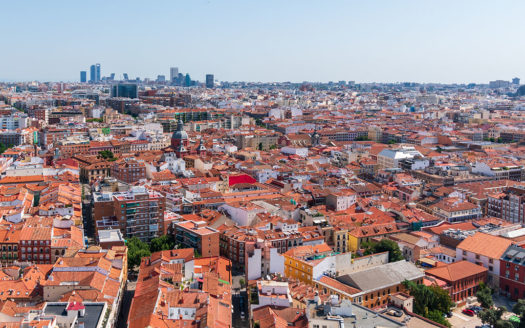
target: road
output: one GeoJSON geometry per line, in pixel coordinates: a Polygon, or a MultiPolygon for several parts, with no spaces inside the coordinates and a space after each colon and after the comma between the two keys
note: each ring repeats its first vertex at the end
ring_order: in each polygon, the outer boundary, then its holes
{"type": "Polygon", "coordinates": [[[129,313],[131,302],[133,298],[136,286],[136,282],[128,282],[126,286],[122,300],[120,311],[117,321],[117,323],[116,327],[119,328],[126,328],[127,326],[127,320],[129,313]]]}
{"type": "Polygon", "coordinates": [[[247,298],[247,294],[245,290],[239,291],[235,290],[232,296],[232,302],[234,310],[232,317],[232,326],[238,328],[236,327],[243,328],[249,328],[248,309],[247,298]],[[244,312],[245,318],[241,320],[240,314],[241,316],[241,311],[244,312]]]}

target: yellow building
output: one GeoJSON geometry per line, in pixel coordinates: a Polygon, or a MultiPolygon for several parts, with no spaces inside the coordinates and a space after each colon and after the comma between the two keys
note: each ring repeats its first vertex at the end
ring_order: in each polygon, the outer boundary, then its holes
{"type": "Polygon", "coordinates": [[[313,272],[316,265],[324,258],[334,254],[331,248],[325,243],[317,245],[308,245],[295,247],[283,254],[284,258],[284,274],[286,277],[296,279],[308,283],[312,283],[313,272]]]}
{"type": "Polygon", "coordinates": [[[381,237],[400,232],[400,231],[395,223],[386,223],[384,224],[376,224],[367,226],[363,226],[356,228],[348,233],[348,243],[350,251],[354,252],[361,248],[361,244],[364,242],[368,242],[372,239],[377,237],[381,237]]]}

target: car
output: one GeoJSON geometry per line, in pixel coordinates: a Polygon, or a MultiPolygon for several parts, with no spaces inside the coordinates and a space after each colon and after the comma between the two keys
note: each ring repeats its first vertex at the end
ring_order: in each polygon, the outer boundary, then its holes
{"type": "Polygon", "coordinates": [[[469,309],[473,311],[477,314],[482,311],[482,308],[479,306],[471,306],[467,309],[469,309]]]}
{"type": "Polygon", "coordinates": [[[446,312],[448,313],[444,313],[444,314],[447,318],[451,318],[453,316],[452,312],[446,312]]]}
{"type": "Polygon", "coordinates": [[[462,313],[472,317],[476,315],[476,314],[473,310],[466,308],[467,309],[463,309],[462,312],[462,313]]]}
{"type": "Polygon", "coordinates": [[[244,311],[241,311],[240,318],[243,320],[245,320],[245,315],[244,311]]]}

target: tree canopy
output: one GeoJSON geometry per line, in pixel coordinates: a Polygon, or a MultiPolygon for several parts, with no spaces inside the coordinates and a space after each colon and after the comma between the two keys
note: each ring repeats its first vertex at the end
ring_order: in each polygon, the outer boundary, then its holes
{"type": "Polygon", "coordinates": [[[174,238],[170,235],[165,235],[158,237],[151,240],[150,245],[150,251],[151,253],[159,251],[168,250],[174,249],[176,244],[174,238]]]}
{"type": "Polygon", "coordinates": [[[126,244],[128,248],[128,267],[131,269],[136,266],[139,266],[141,261],[142,257],[146,257],[151,255],[150,249],[148,244],[142,241],[136,237],[131,237],[133,238],[128,239],[126,244]]]}
{"type": "Polygon", "coordinates": [[[525,299],[519,299],[515,305],[513,307],[513,312],[520,317],[520,323],[518,327],[521,328],[525,328],[525,299]]]}
{"type": "Polygon", "coordinates": [[[374,254],[384,252],[389,252],[389,262],[394,262],[399,261],[404,259],[401,251],[397,243],[389,239],[384,238],[380,242],[376,243],[372,243],[364,244],[363,245],[365,249],[365,255],[374,254]]]}
{"type": "Polygon", "coordinates": [[[450,323],[444,317],[444,313],[449,313],[451,308],[454,304],[451,299],[449,293],[443,289],[437,286],[428,286],[420,284],[416,284],[413,282],[405,280],[403,283],[410,293],[410,295],[414,297],[414,303],[413,308],[414,312],[436,322],[450,327],[450,323]]]}
{"type": "Polygon", "coordinates": [[[491,308],[494,304],[492,296],[492,289],[482,282],[479,287],[479,289],[476,295],[478,302],[482,305],[480,306],[486,309],[491,308]]]}
{"type": "Polygon", "coordinates": [[[99,152],[99,156],[109,161],[114,161],[118,158],[114,157],[114,156],[113,152],[109,150],[104,150],[99,152]]]}

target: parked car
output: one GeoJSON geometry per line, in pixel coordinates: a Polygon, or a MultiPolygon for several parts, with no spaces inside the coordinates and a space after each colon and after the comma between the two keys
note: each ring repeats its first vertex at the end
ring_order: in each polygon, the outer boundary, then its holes
{"type": "Polygon", "coordinates": [[[466,308],[467,309],[463,309],[462,312],[462,313],[472,317],[476,315],[476,314],[473,310],[466,308]]]}
{"type": "Polygon", "coordinates": [[[446,316],[444,317],[451,318],[453,314],[451,313],[453,312],[448,312],[443,314],[446,316]]]}
{"type": "Polygon", "coordinates": [[[467,309],[469,309],[473,311],[477,314],[482,311],[482,308],[479,306],[471,306],[467,309]]]}
{"type": "Polygon", "coordinates": [[[244,311],[241,311],[240,318],[243,320],[245,320],[245,315],[244,311]]]}

